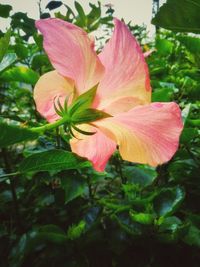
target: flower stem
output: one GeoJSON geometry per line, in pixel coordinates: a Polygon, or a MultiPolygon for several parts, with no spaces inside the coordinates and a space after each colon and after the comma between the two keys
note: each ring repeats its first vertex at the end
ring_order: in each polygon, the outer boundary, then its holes
{"type": "Polygon", "coordinates": [[[31,128],[32,131],[42,133],[46,131],[51,130],[57,128],[57,127],[62,125],[66,123],[69,123],[69,117],[67,116],[65,116],[60,119],[52,123],[49,123],[42,126],[36,127],[31,128]]]}

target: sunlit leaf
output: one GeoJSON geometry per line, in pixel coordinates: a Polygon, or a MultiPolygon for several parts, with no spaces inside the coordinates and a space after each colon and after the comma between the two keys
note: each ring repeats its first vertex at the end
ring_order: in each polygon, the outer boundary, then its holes
{"type": "Polygon", "coordinates": [[[0,38],[0,62],[1,62],[8,49],[9,44],[10,40],[11,33],[10,30],[6,32],[4,36],[0,38]]]}
{"type": "Polygon", "coordinates": [[[39,78],[39,74],[31,69],[27,67],[23,66],[16,66],[18,67],[14,67],[6,71],[0,76],[2,80],[6,82],[15,81],[21,82],[34,85],[38,80],[39,78]]]}

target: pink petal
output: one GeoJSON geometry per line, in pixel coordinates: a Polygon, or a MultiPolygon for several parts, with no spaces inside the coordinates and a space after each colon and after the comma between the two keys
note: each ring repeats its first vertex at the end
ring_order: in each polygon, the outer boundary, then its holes
{"type": "Polygon", "coordinates": [[[63,103],[66,97],[73,93],[74,89],[73,82],[68,79],[63,77],[60,75],[55,71],[51,71],[41,76],[40,78],[36,84],[34,90],[34,98],[36,105],[37,111],[45,118],[50,122],[57,120],[59,117],[56,113],[54,107],[54,101],[59,97],[60,102],[63,103]]]}
{"type": "Polygon", "coordinates": [[[156,166],[170,160],[178,148],[180,134],[183,128],[180,109],[176,103],[170,102],[172,103],[153,103],[149,105],[139,106],[134,108],[127,112],[114,117],[95,122],[95,125],[109,137],[116,141],[119,146],[119,150],[121,155],[124,160],[156,166]]]}
{"type": "Polygon", "coordinates": [[[142,100],[138,98],[127,96],[128,97],[123,97],[116,99],[112,100],[110,99],[106,99],[103,101],[104,107],[99,105],[100,106],[96,105],[98,109],[102,109],[103,110],[109,114],[113,116],[114,115],[118,114],[120,110],[120,113],[126,112],[133,108],[134,107],[142,104],[142,100]]]}
{"type": "Polygon", "coordinates": [[[96,128],[93,127],[88,125],[79,125],[80,126],[77,126],[83,130],[91,132],[96,132],[94,135],[88,136],[80,134],[76,132],[75,135],[78,139],[74,138],[70,141],[70,144],[73,152],[83,157],[85,157],[92,162],[93,166],[96,171],[104,171],[107,162],[116,149],[116,143],[96,128]]]}
{"type": "Polygon", "coordinates": [[[99,102],[100,100],[99,108],[106,110],[106,107],[111,103],[121,98],[128,97],[132,97],[140,99],[143,104],[150,102],[151,94],[151,89],[149,77],[148,68],[144,58],[143,54],[139,45],[136,40],[128,29],[122,21],[115,19],[115,29],[112,37],[103,50],[99,55],[101,61],[105,67],[105,74],[99,85],[98,92],[99,102]]]}
{"type": "Polygon", "coordinates": [[[40,30],[44,37],[44,48],[49,57],[52,64],[59,74],[70,78],[74,80],[79,94],[80,94],[86,90],[88,90],[93,86],[97,84],[102,76],[104,69],[95,52],[94,51],[94,45],[85,32],[80,28],[72,24],[62,20],[58,19],[44,19],[36,22],[36,27],[40,30]]]}

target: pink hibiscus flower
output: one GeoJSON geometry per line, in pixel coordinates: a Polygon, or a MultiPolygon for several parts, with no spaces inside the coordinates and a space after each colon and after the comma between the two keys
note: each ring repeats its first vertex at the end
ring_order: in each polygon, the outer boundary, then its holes
{"type": "Polygon", "coordinates": [[[82,29],[74,25],[59,19],[44,19],[36,22],[36,26],[44,36],[44,48],[55,70],[47,73],[42,76],[37,83],[34,90],[34,97],[38,112],[50,122],[56,121],[59,117],[54,108],[54,104],[55,98],[59,98],[62,104],[66,97],[72,92],[77,96],[85,92],[98,83],[97,93],[92,107],[110,114],[110,117],[95,121],[91,124],[82,124],[78,125],[83,131],[97,132],[93,135],[84,135],[77,132],[79,138],[72,138],[70,142],[72,151],[90,160],[97,171],[103,171],[110,157],[116,149],[118,144],[120,154],[123,159],[128,161],[156,166],[170,160],[178,148],[179,137],[183,127],[181,116],[181,112],[177,104],[173,102],[167,103],[151,103],[151,89],[148,68],[141,50],[137,42],[123,22],[115,19],[115,29],[112,37],[105,46],[102,52],[98,56],[94,50],[94,43],[82,29]]]}

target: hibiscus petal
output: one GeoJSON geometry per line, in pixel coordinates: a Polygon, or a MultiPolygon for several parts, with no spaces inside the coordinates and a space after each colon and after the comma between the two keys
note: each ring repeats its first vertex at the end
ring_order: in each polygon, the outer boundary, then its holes
{"type": "MultiPolygon", "coordinates": [[[[103,50],[99,55],[101,61],[105,67],[105,74],[99,85],[98,92],[99,102],[100,100],[99,108],[103,109],[107,112],[106,107],[111,103],[125,97],[132,97],[140,99],[141,103],[146,104],[150,102],[151,94],[151,89],[149,77],[148,68],[144,58],[143,54],[139,45],[136,40],[128,29],[122,21],[115,19],[115,29],[112,37],[108,43],[105,46],[103,50]]],[[[120,113],[120,107],[119,110],[120,113]]]]}
{"type": "Polygon", "coordinates": [[[181,133],[183,126],[180,109],[176,103],[170,102],[172,103],[153,103],[149,105],[140,106],[136,107],[125,113],[116,116],[112,118],[108,118],[95,123],[97,127],[105,133],[109,137],[113,139],[119,146],[119,150],[121,155],[124,160],[156,166],[170,160],[176,151],[178,147],[180,133],[181,133]]]}
{"type": "Polygon", "coordinates": [[[96,171],[104,171],[107,162],[116,149],[116,144],[113,140],[109,138],[103,133],[96,128],[88,125],[79,125],[79,129],[80,128],[85,131],[90,132],[97,132],[93,135],[88,136],[80,134],[76,132],[74,133],[75,135],[78,139],[75,138],[71,139],[70,144],[73,152],[83,157],[85,157],[92,162],[93,166],[96,171]]]}
{"type": "Polygon", "coordinates": [[[94,50],[94,46],[93,42],[82,29],[72,24],[62,20],[58,19],[44,19],[36,22],[36,27],[40,30],[44,37],[44,48],[47,53],[52,64],[58,72],[60,74],[66,77],[68,77],[74,80],[79,94],[83,93],[84,91],[89,89],[93,86],[98,83],[104,71],[104,67],[103,67],[94,50]]]}
{"type": "Polygon", "coordinates": [[[34,98],[36,105],[37,111],[45,118],[50,122],[57,120],[59,117],[56,113],[54,107],[54,101],[59,98],[60,102],[62,103],[65,101],[66,97],[73,93],[73,82],[68,79],[63,77],[60,75],[55,71],[51,71],[41,76],[37,83],[34,89],[34,98]]]}

